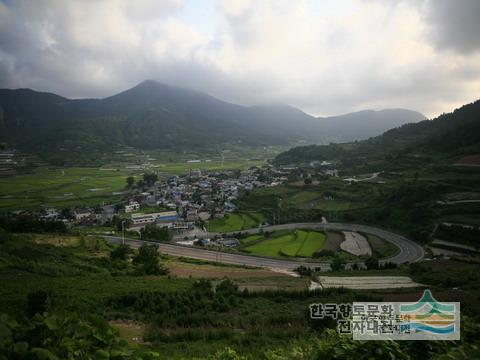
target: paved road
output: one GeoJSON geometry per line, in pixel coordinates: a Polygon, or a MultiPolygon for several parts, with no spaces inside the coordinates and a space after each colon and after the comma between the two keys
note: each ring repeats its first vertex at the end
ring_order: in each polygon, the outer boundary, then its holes
{"type": "MultiPolygon", "coordinates": [[[[286,229],[303,229],[349,231],[357,231],[378,236],[379,237],[395,244],[401,250],[396,256],[383,260],[385,262],[392,262],[397,264],[401,264],[407,262],[415,262],[421,260],[424,255],[423,247],[411,240],[403,236],[384,230],[370,226],[354,224],[340,223],[292,223],[290,224],[284,224],[262,227],[263,231],[270,231],[286,229]]],[[[259,232],[261,228],[255,228],[241,231],[244,233],[254,234],[259,232]]],[[[227,233],[227,235],[232,234],[239,232],[227,233]]],[[[213,235],[216,233],[210,233],[213,235]]]]}
{"type": "MultiPolygon", "coordinates": [[[[301,265],[309,267],[319,267],[323,270],[327,270],[331,268],[328,262],[300,261],[274,259],[255,256],[220,252],[193,247],[160,243],[156,243],[159,247],[159,251],[173,256],[186,257],[203,260],[220,262],[230,264],[243,265],[282,270],[292,270],[301,265]]],[[[383,260],[400,264],[407,262],[415,262],[421,260],[424,255],[423,248],[419,245],[403,236],[372,227],[363,225],[332,223],[294,223],[263,227],[264,231],[299,228],[304,229],[358,231],[375,235],[393,243],[400,248],[400,253],[391,258],[383,260]]],[[[133,247],[138,247],[146,241],[126,238],[126,243],[133,247]]],[[[111,236],[106,236],[106,239],[114,243],[120,243],[122,238],[111,236]]],[[[261,228],[255,228],[241,231],[244,233],[254,234],[259,232],[261,228]]],[[[216,233],[209,233],[213,236],[216,233]]]]}

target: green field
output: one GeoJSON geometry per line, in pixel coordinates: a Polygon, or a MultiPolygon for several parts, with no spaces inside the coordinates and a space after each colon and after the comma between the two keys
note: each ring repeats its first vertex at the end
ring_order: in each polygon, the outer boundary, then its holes
{"type": "Polygon", "coordinates": [[[252,235],[242,240],[243,243],[247,245],[244,250],[256,255],[271,257],[287,256],[288,257],[311,257],[315,251],[320,250],[323,246],[326,238],[324,233],[315,231],[298,230],[294,232],[283,232],[285,231],[274,233],[270,238],[259,237],[259,235],[252,235]],[[253,243],[255,244],[248,245],[248,244],[253,243]]]}
{"type": "Polygon", "coordinates": [[[97,168],[73,168],[59,169],[39,168],[33,174],[21,175],[0,179],[0,211],[36,208],[40,206],[52,206],[60,208],[101,204],[107,198],[111,201],[118,199],[120,195],[113,195],[114,192],[121,192],[125,188],[127,176],[135,174],[126,171],[104,170],[97,168]]]}
{"type": "Polygon", "coordinates": [[[254,212],[248,213],[236,213],[228,214],[225,218],[221,219],[215,219],[210,221],[209,226],[209,230],[212,232],[229,232],[252,228],[257,227],[265,221],[265,218],[263,214],[254,212]]]}

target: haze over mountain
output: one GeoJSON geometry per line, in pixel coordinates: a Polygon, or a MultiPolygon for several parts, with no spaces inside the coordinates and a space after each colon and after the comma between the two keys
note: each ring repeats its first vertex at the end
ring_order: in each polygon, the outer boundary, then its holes
{"type": "Polygon", "coordinates": [[[0,118],[1,140],[13,146],[40,154],[77,149],[106,151],[110,146],[125,145],[146,149],[190,149],[214,146],[227,143],[235,143],[253,146],[294,144],[299,142],[318,143],[358,140],[377,135],[388,129],[407,123],[420,121],[426,117],[416,112],[402,109],[375,111],[364,111],[338,116],[318,119],[290,106],[282,105],[242,106],[228,103],[203,93],[148,80],[128,90],[104,99],[69,99],[55,94],[39,92],[28,89],[0,90],[0,118]]]}
{"type": "Polygon", "coordinates": [[[284,164],[307,162],[314,160],[324,160],[335,157],[357,157],[362,158],[374,154],[378,156],[404,152],[423,152],[430,153],[439,152],[454,156],[480,153],[480,99],[432,120],[428,120],[403,125],[385,132],[381,135],[354,144],[340,145],[335,144],[323,146],[313,145],[296,147],[280,154],[276,157],[275,162],[284,164]]]}

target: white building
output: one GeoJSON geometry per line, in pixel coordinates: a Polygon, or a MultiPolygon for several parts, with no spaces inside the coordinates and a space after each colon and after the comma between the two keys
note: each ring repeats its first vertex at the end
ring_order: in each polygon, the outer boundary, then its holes
{"type": "Polygon", "coordinates": [[[125,213],[129,213],[137,211],[140,209],[140,204],[138,202],[135,201],[131,202],[129,203],[131,204],[125,205],[125,213]]]}

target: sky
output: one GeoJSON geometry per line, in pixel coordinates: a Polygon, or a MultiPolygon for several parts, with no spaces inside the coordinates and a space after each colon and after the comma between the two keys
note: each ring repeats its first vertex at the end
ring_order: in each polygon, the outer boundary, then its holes
{"type": "Polygon", "coordinates": [[[30,88],[74,98],[89,97],[105,97],[129,88],[146,79],[155,80],[208,93],[223,100],[245,105],[283,103],[295,106],[313,115],[322,116],[341,114],[365,109],[406,108],[419,111],[431,118],[480,98],[480,0],[227,0],[29,0],[0,0],[0,88],[30,88]]]}

